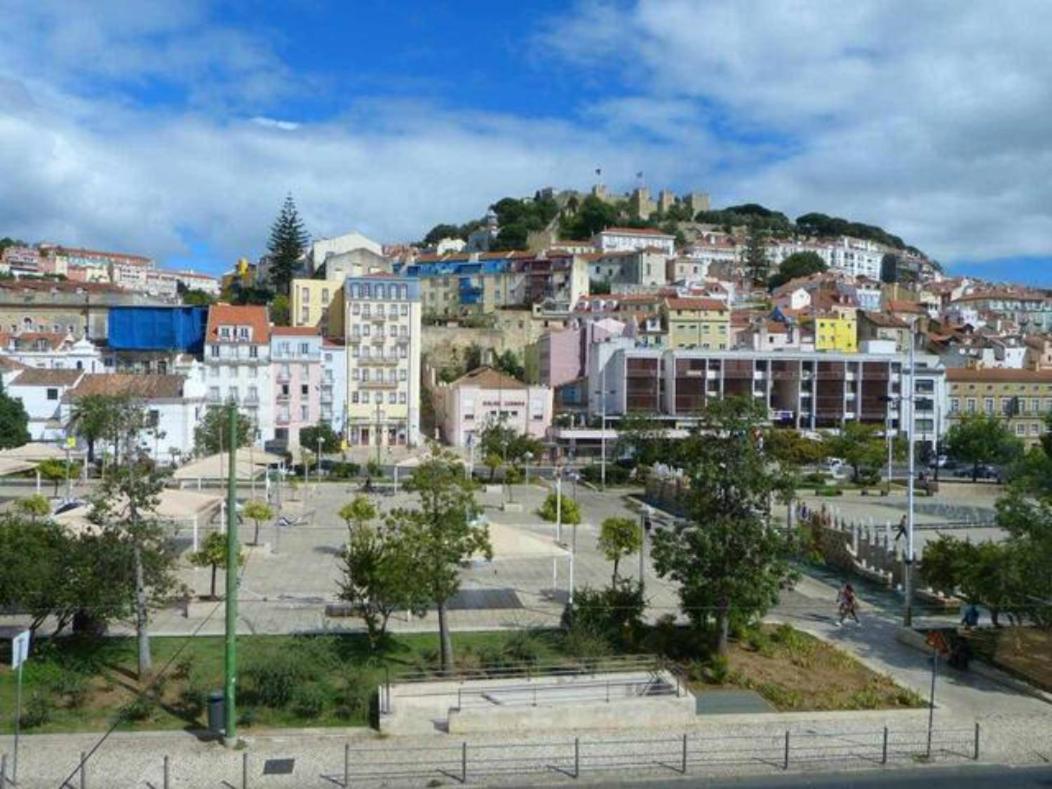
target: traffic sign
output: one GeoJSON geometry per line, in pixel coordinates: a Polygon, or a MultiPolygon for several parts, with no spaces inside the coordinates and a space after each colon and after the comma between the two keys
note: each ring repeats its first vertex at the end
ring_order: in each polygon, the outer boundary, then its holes
{"type": "Polygon", "coordinates": [[[12,669],[16,669],[28,658],[30,641],[30,630],[25,630],[14,636],[11,643],[11,665],[12,669]]]}

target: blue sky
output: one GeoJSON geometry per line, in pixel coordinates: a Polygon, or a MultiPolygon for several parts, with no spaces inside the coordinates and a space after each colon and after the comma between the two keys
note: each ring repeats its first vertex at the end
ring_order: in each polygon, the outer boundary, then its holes
{"type": "Polygon", "coordinates": [[[879,0],[841,5],[775,0],[756,6],[733,0],[640,0],[636,2],[372,2],[210,3],[200,0],[96,3],[92,15],[72,14],[61,0],[13,0],[5,6],[9,28],[20,32],[0,52],[0,234],[143,252],[167,264],[220,272],[240,255],[257,255],[285,192],[292,191],[313,236],[358,229],[385,242],[418,239],[437,221],[466,221],[502,195],[530,194],[540,186],[588,189],[598,165],[612,190],[630,189],[639,170],[651,187],[708,191],[716,205],[755,200],[793,215],[815,210],[882,225],[964,274],[1052,285],[1052,181],[1045,176],[1052,161],[1052,67],[1041,32],[1052,23],[1052,6],[1039,0],[1018,0],[1010,17],[986,6],[879,0]]]}

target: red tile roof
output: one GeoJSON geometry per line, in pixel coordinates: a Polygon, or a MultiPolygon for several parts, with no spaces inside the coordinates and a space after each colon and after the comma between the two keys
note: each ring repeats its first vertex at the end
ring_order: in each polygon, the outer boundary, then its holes
{"type": "Polygon", "coordinates": [[[1001,383],[1006,382],[1029,383],[1052,383],[1052,370],[1035,370],[996,368],[984,368],[980,369],[966,368],[946,368],[946,379],[951,382],[978,382],[1001,383]]]}
{"type": "Polygon", "coordinates": [[[488,366],[484,366],[471,371],[452,382],[449,386],[456,387],[467,385],[475,386],[486,389],[523,389],[527,388],[526,384],[488,366]]]}
{"type": "Polygon", "coordinates": [[[250,326],[252,330],[252,343],[259,344],[269,342],[269,323],[267,309],[265,305],[232,305],[224,303],[212,304],[209,309],[206,338],[206,342],[220,342],[218,326],[250,326]]]}
{"type": "Polygon", "coordinates": [[[926,310],[920,303],[906,300],[888,300],[886,309],[890,312],[903,312],[919,314],[926,314],[926,310]]]}
{"type": "Polygon", "coordinates": [[[302,326],[298,327],[286,326],[272,326],[271,331],[272,335],[283,336],[316,336],[320,334],[319,327],[312,327],[302,326]]]}
{"type": "Polygon", "coordinates": [[[699,311],[727,311],[727,305],[723,302],[717,299],[695,298],[668,298],[666,301],[669,309],[699,311]]]}
{"type": "Polygon", "coordinates": [[[164,399],[177,399],[183,397],[183,387],[186,379],[180,375],[148,375],[125,373],[107,373],[105,374],[85,374],[78,384],[66,393],[64,399],[68,401],[90,395],[125,396],[147,400],[164,399]]]}
{"type": "Polygon", "coordinates": [[[67,369],[54,369],[26,368],[12,382],[12,386],[73,386],[84,374],[83,370],[67,369]]]}

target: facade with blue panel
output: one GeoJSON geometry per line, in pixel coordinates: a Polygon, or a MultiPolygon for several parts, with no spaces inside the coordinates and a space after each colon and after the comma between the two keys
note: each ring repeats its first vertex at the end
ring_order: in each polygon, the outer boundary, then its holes
{"type": "Polygon", "coordinates": [[[151,307],[111,307],[108,316],[108,346],[114,350],[141,351],[179,351],[198,355],[202,353],[207,323],[208,308],[199,306],[155,306],[151,307]]]}

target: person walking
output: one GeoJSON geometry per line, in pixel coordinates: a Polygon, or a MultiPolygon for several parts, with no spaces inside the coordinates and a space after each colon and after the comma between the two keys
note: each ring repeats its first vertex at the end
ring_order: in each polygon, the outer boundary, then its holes
{"type": "Polygon", "coordinates": [[[846,582],[839,592],[837,600],[838,606],[838,619],[836,623],[838,627],[842,626],[845,618],[849,616],[854,620],[855,624],[860,626],[860,621],[857,614],[857,597],[852,585],[846,582]]]}

